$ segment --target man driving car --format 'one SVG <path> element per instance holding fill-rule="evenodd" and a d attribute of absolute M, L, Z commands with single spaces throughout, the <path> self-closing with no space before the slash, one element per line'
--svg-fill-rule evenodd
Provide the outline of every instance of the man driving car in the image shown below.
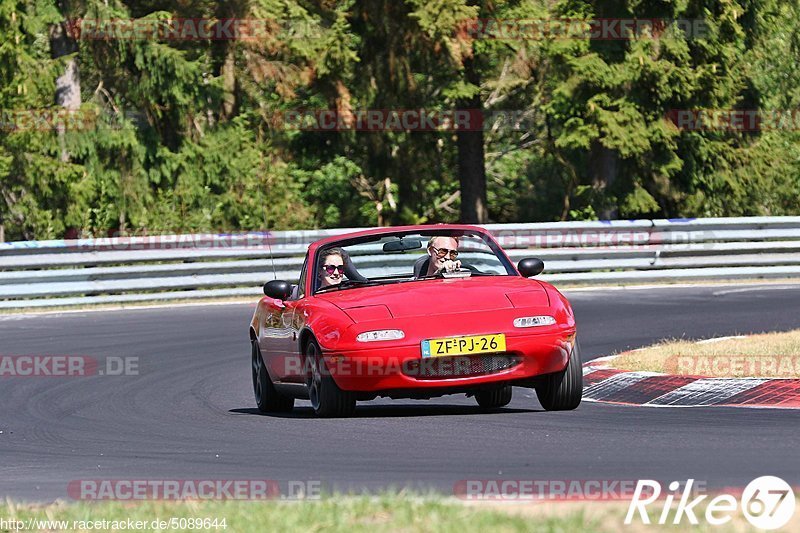
<path fill-rule="evenodd" d="M 431 238 L 428 243 L 427 250 L 427 254 L 416 261 L 414 265 L 414 275 L 416 278 L 436 275 L 440 272 L 452 272 L 458 270 L 462 267 L 461 261 L 457 259 L 459 253 L 458 250 L 459 240 L 457 237 L 437 236 Z"/>

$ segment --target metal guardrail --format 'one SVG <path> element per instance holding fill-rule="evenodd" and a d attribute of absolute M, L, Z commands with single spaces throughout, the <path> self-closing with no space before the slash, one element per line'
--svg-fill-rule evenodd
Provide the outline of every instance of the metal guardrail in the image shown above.
<path fill-rule="evenodd" d="M 176 235 L 0 243 L 0 309 L 237 296 L 259 296 L 263 282 L 273 277 L 273 261 L 278 278 L 297 279 L 308 244 L 324 237 L 352 232 L 354 228 L 323 230 L 233 234 Z M 483 226 L 492 232 L 514 261 L 531 256 L 541 257 L 547 266 L 540 278 L 553 283 L 610 284 L 688 280 L 800 277 L 800 217 L 753 217 L 745 218 L 724 218 L 513 224 L 491 224 Z"/>

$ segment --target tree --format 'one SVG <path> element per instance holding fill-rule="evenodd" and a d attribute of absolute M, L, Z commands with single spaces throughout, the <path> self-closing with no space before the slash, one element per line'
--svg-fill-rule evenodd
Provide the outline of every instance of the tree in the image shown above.
<path fill-rule="evenodd" d="M 69 17 L 74 15 L 73 3 L 68 0 L 58 0 L 57 5 L 63 19 L 51 26 L 50 31 L 50 48 L 53 59 L 63 60 L 63 72 L 56 80 L 55 96 L 54 98 L 55 104 L 65 109 L 69 113 L 73 113 L 79 110 L 81 105 L 81 92 L 79 66 L 77 57 L 78 45 L 74 37 L 68 30 Z M 62 148 L 61 161 L 65 163 L 69 161 L 69 154 L 63 146 L 65 130 L 64 125 L 59 125 L 57 129 Z"/>
<path fill-rule="evenodd" d="M 206 0 L 0 0 L 0 240 L 148 231 L 222 231 L 462 221 L 497 222 L 599 218 L 795 214 L 800 212 L 800 139 L 794 126 L 752 132 L 680 129 L 668 119 L 671 110 L 730 109 L 793 110 L 800 102 L 798 4 L 774 0 L 598 1 L 492 0 L 345 0 L 235 0 L 229 3 Z M 319 131 L 281 122 L 288 112 L 334 110 L 347 122 L 361 110 L 466 111 L 485 120 L 456 131 Z M 687 36 L 676 25 L 620 40 L 534 35 L 502 40 L 482 33 L 490 20 L 563 20 L 636 18 L 703 21 L 707 33 Z M 269 22 L 255 40 L 173 39 L 160 34 L 135 37 L 77 34 L 73 18 L 91 21 L 146 21 L 163 29 L 183 20 L 239 18 Z"/>

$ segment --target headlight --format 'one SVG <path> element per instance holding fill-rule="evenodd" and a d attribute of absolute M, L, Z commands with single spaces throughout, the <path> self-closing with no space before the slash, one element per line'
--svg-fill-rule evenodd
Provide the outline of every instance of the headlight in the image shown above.
<path fill-rule="evenodd" d="M 386 341 L 403 339 L 405 336 L 403 330 L 379 330 L 375 331 L 370 331 L 359 334 L 356 338 L 357 341 L 362 342 Z"/>
<path fill-rule="evenodd" d="M 557 322 L 554 317 L 547 315 L 539 315 L 541 316 L 522 317 L 514 320 L 514 326 L 518 328 L 523 328 L 543 326 L 553 325 Z"/>

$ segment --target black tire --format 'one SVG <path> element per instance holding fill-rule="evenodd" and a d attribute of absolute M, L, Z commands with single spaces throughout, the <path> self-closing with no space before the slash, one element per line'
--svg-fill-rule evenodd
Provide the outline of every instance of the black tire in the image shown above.
<path fill-rule="evenodd" d="M 315 340 L 311 339 L 305 349 L 305 357 L 307 368 L 307 382 L 309 396 L 315 415 L 322 417 L 345 417 L 350 415 L 354 412 L 356 404 L 356 398 L 354 393 L 342 390 L 338 387 L 328 371 L 320 348 Z"/>
<path fill-rule="evenodd" d="M 267 371 L 257 342 L 253 339 L 251 346 L 252 373 L 254 393 L 258 409 L 262 413 L 291 412 L 294 406 L 294 398 L 280 394 L 276 391 Z"/>
<path fill-rule="evenodd" d="M 484 409 L 494 409 L 503 407 L 509 404 L 512 398 L 513 391 L 512 386 L 508 385 L 494 390 L 476 392 L 475 398 L 479 406 Z"/>
<path fill-rule="evenodd" d="M 537 396 L 543 408 L 549 411 L 572 410 L 578 407 L 582 400 L 583 384 L 583 372 L 581 362 L 579 344 L 576 342 L 569 359 L 568 364 L 564 371 L 559 372 L 546 376 L 540 385 L 536 386 Z"/>

